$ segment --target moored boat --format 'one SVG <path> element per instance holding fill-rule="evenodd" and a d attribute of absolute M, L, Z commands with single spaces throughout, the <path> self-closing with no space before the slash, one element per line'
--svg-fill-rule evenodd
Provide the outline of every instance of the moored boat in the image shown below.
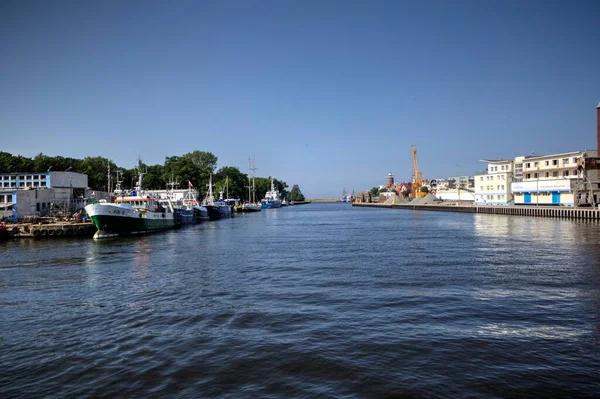
<path fill-rule="evenodd" d="M 248 202 L 243 203 L 239 210 L 242 212 L 259 212 L 262 208 L 261 204 L 256 202 L 255 187 L 255 176 L 254 176 L 256 168 L 254 166 L 253 161 L 251 162 L 249 158 L 249 169 L 251 172 L 251 176 L 249 176 L 248 197 Z"/>
<path fill-rule="evenodd" d="M 274 188 L 274 181 L 271 177 L 271 190 L 267 191 L 264 198 L 262 199 L 261 204 L 263 209 L 280 208 L 281 206 L 281 200 L 279 196 L 279 191 Z"/>
<path fill-rule="evenodd" d="M 129 195 L 117 197 L 114 203 L 100 202 L 87 205 L 85 210 L 98 230 L 94 235 L 94 239 L 98 239 L 123 235 L 141 234 L 154 232 L 169 229 L 176 226 L 176 220 L 172 204 L 169 200 L 164 207 L 158 200 L 142 192 L 142 177 L 144 173 L 140 172 L 136 188 Z"/>
<path fill-rule="evenodd" d="M 208 213 L 209 220 L 216 220 L 231 217 L 231 210 L 230 206 L 221 199 L 217 200 L 214 199 L 212 187 L 212 173 L 209 182 L 209 189 L 207 193 L 207 197 L 205 199 L 202 203 L 202 206 L 206 208 Z"/>

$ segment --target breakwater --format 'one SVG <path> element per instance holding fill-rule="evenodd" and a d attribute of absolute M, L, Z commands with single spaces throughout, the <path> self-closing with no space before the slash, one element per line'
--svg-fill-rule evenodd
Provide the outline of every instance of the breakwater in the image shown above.
<path fill-rule="evenodd" d="M 507 215 L 560 218 L 573 219 L 600 220 L 600 209 L 596 208 L 571 208 L 559 207 L 537 206 L 494 206 L 464 205 L 436 204 L 428 205 L 422 204 L 418 205 L 404 204 L 394 204 L 390 205 L 378 203 L 358 203 L 354 202 L 352 206 L 395 209 L 417 210 L 447 212 L 454 212 Z"/>

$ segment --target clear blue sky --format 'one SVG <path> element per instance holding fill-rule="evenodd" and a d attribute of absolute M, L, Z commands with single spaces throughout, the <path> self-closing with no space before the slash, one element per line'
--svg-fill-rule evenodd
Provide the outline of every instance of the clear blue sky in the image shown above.
<path fill-rule="evenodd" d="M 338 196 L 343 188 L 361 190 L 383 183 L 389 170 L 400 180 L 409 180 L 412 165 L 410 144 L 416 144 L 424 178 L 476 173 L 484 167 L 478 159 L 511 157 L 535 152 L 539 154 L 596 148 L 596 106 L 600 100 L 600 1 L 287 1 L 4 1 L 0 2 L 0 150 L 32 157 L 38 153 L 76 157 L 101 155 L 130 168 L 140 155 L 146 163 L 163 163 L 165 156 L 178 155 L 197 149 L 212 152 L 219 157 L 219 166 L 238 166 L 245 171 L 248 157 L 255 158 L 259 176 L 275 175 L 291 184 L 297 183 L 308 197 Z"/>

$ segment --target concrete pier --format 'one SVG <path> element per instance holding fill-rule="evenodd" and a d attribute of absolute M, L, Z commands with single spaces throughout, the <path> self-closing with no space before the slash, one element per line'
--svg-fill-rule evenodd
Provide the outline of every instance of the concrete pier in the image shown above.
<path fill-rule="evenodd" d="M 378 203 L 353 203 L 353 206 L 362 207 L 414 210 L 448 212 L 458 212 L 473 213 L 496 214 L 520 216 L 543 217 L 574 219 L 600 220 L 600 209 L 596 208 L 580 208 L 560 207 L 538 206 L 494 206 L 464 205 L 439 204 L 433 205 L 418 205 L 404 204 L 386 205 Z"/>
<path fill-rule="evenodd" d="M 5 225 L 9 234 L 9 238 L 35 238 L 39 239 L 46 238 L 63 238 L 74 237 L 91 238 L 96 231 L 96 227 L 90 222 L 79 223 L 71 222 L 59 222 L 55 223 L 42 224 L 24 223 L 18 223 Z"/>

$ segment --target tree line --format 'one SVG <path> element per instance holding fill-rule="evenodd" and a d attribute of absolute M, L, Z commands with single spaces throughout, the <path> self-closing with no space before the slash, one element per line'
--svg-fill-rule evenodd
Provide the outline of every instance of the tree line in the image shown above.
<path fill-rule="evenodd" d="M 112 160 L 98 156 L 80 159 L 58 156 L 48 156 L 41 153 L 32 158 L 29 158 L 0 151 L 0 173 L 30 173 L 50 171 L 69 171 L 83 173 L 88 176 L 88 184 L 90 188 L 102 191 L 109 191 L 108 182 L 108 168 L 110 164 L 113 186 L 113 190 L 116 179 L 116 172 L 119 171 L 119 179 L 122 183 L 122 189 L 133 188 L 136 184 L 139 169 L 145 173 L 143 180 L 143 190 L 166 189 L 169 182 L 178 182 L 177 188 L 187 188 L 190 183 L 199 193 L 202 198 L 207 189 L 211 173 L 213 177 L 213 183 L 216 198 L 220 190 L 231 198 L 248 199 L 249 178 L 247 174 L 240 171 L 239 167 L 229 166 L 223 166 L 217 170 L 217 156 L 209 152 L 197 150 L 180 156 L 166 156 L 164 164 L 149 165 L 140 161 L 138 166 L 133 168 L 118 167 Z M 298 186 L 294 185 L 291 192 L 287 191 L 287 182 L 274 178 L 274 186 L 280 192 L 281 196 L 291 201 L 299 201 L 304 199 Z M 271 181 L 270 177 L 255 177 L 256 199 L 261 200 L 270 189 Z"/>

